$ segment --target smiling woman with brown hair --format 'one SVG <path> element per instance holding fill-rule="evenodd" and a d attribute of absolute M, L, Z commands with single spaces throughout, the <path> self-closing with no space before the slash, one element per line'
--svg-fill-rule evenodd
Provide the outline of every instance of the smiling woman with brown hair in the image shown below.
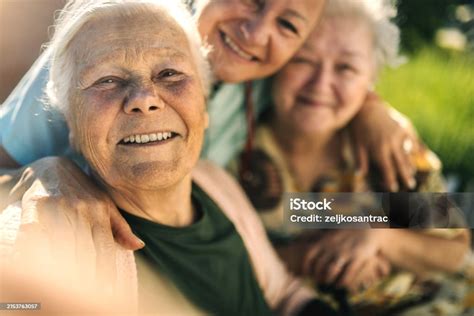
<path fill-rule="evenodd" d="M 206 99 L 208 71 L 196 27 L 181 5 L 158 0 L 73 1 L 59 17 L 55 35 L 50 45 L 52 55 L 50 76 L 47 91 L 51 106 L 62 110 L 70 130 L 70 139 L 76 151 L 84 157 L 90 168 L 90 176 L 110 197 L 134 231 L 147 245 L 136 254 L 137 267 L 130 251 L 126 252 L 112 244 L 107 256 L 97 256 L 90 244 L 99 226 L 90 231 L 81 218 L 65 218 L 48 225 L 43 221 L 44 228 L 54 240 L 40 245 L 44 250 L 51 245 L 51 257 L 42 258 L 56 266 L 68 265 L 73 290 L 79 287 L 88 280 L 101 279 L 109 273 L 104 289 L 121 288 L 127 299 L 133 299 L 135 284 L 123 283 L 124 268 L 115 270 L 116 259 L 129 260 L 124 274 L 132 275 L 138 271 L 138 297 L 140 310 L 145 313 L 163 314 L 270 315 L 277 313 L 288 315 L 322 312 L 331 314 L 331 309 L 315 299 L 314 293 L 289 274 L 274 252 L 255 213 L 236 183 L 223 171 L 210 163 L 198 161 L 208 120 L 205 103 Z M 9 259 L 20 267 L 26 267 L 32 261 L 17 255 Z M 53 275 L 59 271 L 29 267 L 39 274 Z M 32 235 L 22 235 L 23 243 Z M 2 221 L 2 231 L 8 229 Z"/>
<path fill-rule="evenodd" d="M 265 97 L 262 81 L 244 85 L 242 81 L 259 79 L 274 73 L 286 63 L 303 43 L 316 23 L 326 0 L 195 0 L 190 8 L 197 22 L 199 32 L 209 51 L 211 70 L 216 81 L 207 101 L 210 120 L 201 156 L 224 167 L 252 137 L 252 116 L 260 114 L 265 103 L 257 102 L 255 110 L 251 109 L 251 87 L 257 99 Z M 35 63 L 6 101 L 0 112 L 0 168 L 9 168 L 0 170 L 0 193 L 6 197 L 0 200 L 0 209 L 11 203 L 22 201 L 40 220 L 37 225 L 41 226 L 43 221 L 54 221 L 56 217 L 79 217 L 91 227 L 101 227 L 93 237 L 97 253 L 107 253 L 107 244 L 115 240 L 128 249 L 139 249 L 144 243 L 136 237 L 107 194 L 85 176 L 81 169 L 65 159 L 55 159 L 50 156 L 64 156 L 84 164 L 80 156 L 76 155 L 70 143 L 68 127 L 61 112 L 54 109 L 45 109 L 41 99 L 48 77 L 51 54 L 47 49 Z M 402 142 L 414 135 L 389 116 L 381 101 L 372 95 L 355 121 L 353 130 L 361 153 L 371 151 L 371 157 L 382 167 L 386 185 L 396 190 L 396 173 L 400 173 L 404 183 L 413 183 L 409 159 L 401 147 Z M 34 192 L 34 183 L 42 183 L 45 193 L 44 204 L 30 198 Z M 42 208 L 47 203 L 55 205 L 54 212 Z M 60 69 L 59 73 L 66 77 L 69 73 Z M 58 93 L 67 93 L 64 89 L 58 88 Z M 144 141 L 154 136 L 144 135 Z M 361 156 L 360 164 L 367 161 Z"/>

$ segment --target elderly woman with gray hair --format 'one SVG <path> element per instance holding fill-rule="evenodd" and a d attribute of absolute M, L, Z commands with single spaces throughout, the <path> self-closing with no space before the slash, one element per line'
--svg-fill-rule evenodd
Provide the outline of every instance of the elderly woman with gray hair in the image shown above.
<path fill-rule="evenodd" d="M 25 248 L 15 244 L 18 240 L 11 240 L 15 254 L 7 259 L 16 270 L 26 267 L 53 274 L 48 268 L 68 265 L 68 282 L 73 282 L 73 289 L 90 278 L 101 278 L 108 274 L 104 289 L 120 287 L 129 299 L 133 297 L 138 271 L 138 298 L 141 311 L 161 315 L 205 314 L 228 315 L 312 314 L 320 312 L 331 316 L 331 309 L 315 299 L 314 294 L 289 274 L 274 252 L 257 215 L 236 183 L 222 170 L 209 163 L 198 161 L 208 120 L 205 103 L 208 86 L 208 68 L 202 52 L 199 34 L 184 8 L 173 2 L 145 0 L 72 1 L 59 17 L 56 32 L 51 44 L 52 56 L 50 77 L 47 91 L 51 106 L 61 109 L 69 126 L 71 143 L 90 165 L 90 175 L 110 196 L 134 231 L 147 245 L 136 254 L 136 268 L 132 253 L 111 244 L 108 258 L 96 258 L 87 246 L 95 232 L 79 219 L 70 217 L 66 222 L 44 223 L 43 229 L 54 237 L 51 250 L 43 249 L 43 256 L 38 256 L 34 266 L 21 255 Z M 20 243 L 33 242 L 33 251 L 42 246 L 39 237 L 28 241 L 28 235 L 19 234 Z M 2 215 L 2 232 L 6 231 L 7 216 L 16 210 L 11 206 Z M 72 243 L 63 243 L 71 234 L 75 236 Z"/>
<path fill-rule="evenodd" d="M 253 164 L 249 167 L 240 165 L 241 182 L 270 233 L 281 246 L 280 252 L 294 271 L 311 277 L 319 283 L 334 284 L 339 287 L 346 287 L 356 292 L 361 288 L 367 288 L 386 276 L 392 266 L 417 273 L 421 275 L 427 272 L 440 271 L 452 272 L 459 271 L 469 250 L 469 231 L 465 229 L 443 229 L 426 232 L 400 229 L 309 231 L 290 225 L 283 206 L 282 192 L 350 192 L 383 191 L 379 183 L 380 176 L 376 170 L 361 171 L 356 168 L 354 150 L 349 137 L 347 128 L 351 120 L 360 109 L 364 99 L 373 88 L 379 71 L 384 65 L 398 62 L 399 29 L 389 20 L 394 10 L 383 1 L 365 0 L 330 0 L 323 14 L 322 20 L 299 51 L 273 79 L 272 94 L 273 108 L 257 131 Z M 440 175 L 440 162 L 433 153 L 425 148 L 411 154 L 419 176 L 417 191 L 439 192 L 444 190 Z M 381 295 L 373 301 L 387 303 L 384 290 L 380 289 L 370 292 Z M 403 289 L 415 279 L 411 278 L 402 282 Z M 249 177 L 245 167 L 252 171 Z"/>

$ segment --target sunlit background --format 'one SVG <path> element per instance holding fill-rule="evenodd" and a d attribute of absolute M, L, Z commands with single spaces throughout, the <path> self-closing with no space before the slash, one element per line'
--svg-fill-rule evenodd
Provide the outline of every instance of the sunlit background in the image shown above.
<path fill-rule="evenodd" d="M 386 70 L 382 75 L 378 88 L 379 93 L 396 108 L 411 118 L 424 142 L 438 154 L 443 162 L 445 174 L 451 191 L 474 191 L 474 0 L 399 0 L 397 21 L 402 31 L 402 40 L 403 54 L 409 59 L 406 63 L 395 69 Z"/>

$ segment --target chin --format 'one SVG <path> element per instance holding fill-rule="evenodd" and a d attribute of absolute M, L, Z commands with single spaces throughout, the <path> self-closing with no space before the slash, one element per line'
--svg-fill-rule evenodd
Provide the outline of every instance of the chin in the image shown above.
<path fill-rule="evenodd" d="M 310 124 L 300 125 L 298 129 L 300 134 L 310 135 L 325 134 L 334 130 L 334 127 L 324 123 L 325 122 L 318 122 Z"/>
<path fill-rule="evenodd" d="M 129 163 L 122 163 L 114 170 L 110 170 L 108 175 L 104 175 L 108 184 L 113 187 L 123 187 L 125 184 L 134 188 L 148 190 L 164 188 L 168 187 L 176 183 L 190 173 L 189 169 L 177 160 L 173 160 L 169 161 L 157 161 Z"/>
<path fill-rule="evenodd" d="M 229 57 L 223 53 L 218 51 L 214 51 L 209 55 L 211 67 L 213 71 L 214 76 L 217 80 L 226 82 L 227 83 L 240 83 L 245 81 L 258 79 L 266 76 L 262 74 L 259 76 L 255 75 L 257 69 L 253 66 L 258 66 L 245 63 L 240 63 Z"/>
<path fill-rule="evenodd" d="M 219 65 L 219 63 L 223 64 L 224 63 L 220 60 L 214 68 L 213 64 L 214 71 L 213 73 L 215 78 L 219 81 L 223 81 L 227 83 L 239 83 L 249 79 L 243 76 L 236 74 L 235 67 L 234 70 L 228 68 L 230 68 L 231 67 L 226 67 L 222 65 Z"/>
<path fill-rule="evenodd" d="M 130 177 L 134 186 L 138 188 L 149 189 L 160 189 L 172 186 L 184 179 L 190 172 L 190 169 L 175 163 L 141 163 L 132 167 Z"/>

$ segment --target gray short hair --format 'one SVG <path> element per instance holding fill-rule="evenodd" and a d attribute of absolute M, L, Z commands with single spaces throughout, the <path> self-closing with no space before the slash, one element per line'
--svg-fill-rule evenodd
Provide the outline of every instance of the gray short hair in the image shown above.
<path fill-rule="evenodd" d="M 380 70 L 386 65 L 394 67 L 400 65 L 404 59 L 399 55 L 400 31 L 398 27 L 392 20 L 397 14 L 394 0 L 328 0 L 326 6 L 323 18 L 344 16 L 342 17 L 356 17 L 361 18 L 368 23 L 369 28 L 373 34 L 374 46 L 376 62 L 376 69 Z"/>
<path fill-rule="evenodd" d="M 70 0 L 56 18 L 54 35 L 47 49 L 51 51 L 50 71 L 48 83 L 46 89 L 47 103 L 65 113 L 69 110 L 69 95 L 74 73 L 74 62 L 68 53 L 69 45 L 84 25 L 95 17 L 102 15 L 107 15 L 110 9 L 122 10 L 126 13 L 133 12 L 137 9 L 157 9 L 164 12 L 176 21 L 184 32 L 189 42 L 192 54 L 197 66 L 203 90 L 206 98 L 209 92 L 211 81 L 210 67 L 206 58 L 207 53 L 202 44 L 200 36 L 194 20 L 184 5 L 181 1 L 153 0 Z"/>

